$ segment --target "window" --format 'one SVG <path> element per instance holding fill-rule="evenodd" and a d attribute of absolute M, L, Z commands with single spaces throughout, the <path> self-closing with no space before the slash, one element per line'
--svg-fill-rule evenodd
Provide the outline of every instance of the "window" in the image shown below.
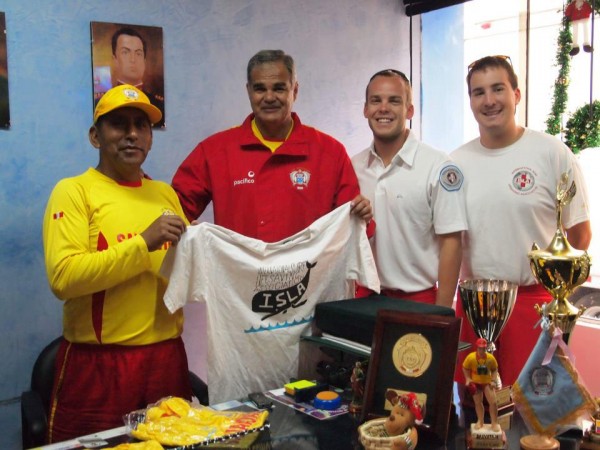
<path fill-rule="evenodd" d="M 540 131 L 546 131 L 546 121 L 551 110 L 554 98 L 554 86 L 560 70 L 556 65 L 557 42 L 564 13 L 563 8 L 568 0 L 530 0 L 529 33 L 529 45 L 527 41 L 527 0 L 504 0 L 500 2 L 492 2 L 488 0 L 474 0 L 464 4 L 464 69 L 472 61 L 486 55 L 495 54 L 503 54 L 510 55 L 519 78 L 522 100 L 517 112 L 519 123 Z M 591 82 L 591 54 L 582 51 L 577 55 L 573 56 L 570 60 L 571 67 L 569 81 L 567 110 L 562 121 L 564 126 L 571 112 L 590 102 L 590 85 L 600 87 L 600 69 L 598 58 L 594 58 L 593 84 Z M 465 103 L 464 112 L 464 142 L 478 135 L 477 125 L 471 114 L 465 85 L 463 86 Z M 600 93 L 592 91 L 593 99 L 600 98 Z M 591 21 L 589 25 L 591 37 Z"/>

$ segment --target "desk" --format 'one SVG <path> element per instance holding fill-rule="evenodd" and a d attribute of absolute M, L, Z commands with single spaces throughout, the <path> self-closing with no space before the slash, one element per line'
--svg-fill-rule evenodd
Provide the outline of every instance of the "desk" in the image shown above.
<path fill-rule="evenodd" d="M 348 414 L 324 421 L 320 421 L 279 403 L 276 403 L 269 417 L 270 429 L 262 432 L 251 448 L 281 450 L 358 450 L 363 448 L 358 442 L 357 430 L 359 420 Z M 121 443 L 132 441 L 126 434 L 125 427 L 121 427 L 81 438 L 76 440 L 53 444 L 41 448 L 45 450 L 82 450 L 86 448 L 102 448 L 115 446 Z M 459 433 L 449 439 L 447 449 L 464 449 L 464 434 Z M 435 445 L 430 446 L 420 441 L 418 448 L 444 448 L 443 446 Z M 90 445 L 98 444 L 94 447 L 84 447 L 79 441 L 86 442 Z M 211 448 L 223 448 L 216 445 Z"/>
<path fill-rule="evenodd" d="M 359 423 L 357 418 L 349 414 L 326 420 L 318 420 L 275 401 L 275 405 L 269 417 L 270 429 L 262 432 L 251 448 L 281 450 L 359 450 L 363 447 L 359 444 L 357 430 Z M 122 427 L 78 439 L 82 441 L 86 440 L 91 446 L 95 442 L 105 442 L 106 444 L 89 447 L 85 447 L 76 440 L 40 447 L 44 450 L 82 450 L 86 448 L 102 448 L 114 446 L 124 442 L 132 442 L 126 434 L 125 427 Z M 465 449 L 465 440 L 464 429 L 458 425 L 458 416 L 452 414 L 448 438 L 446 444 L 437 442 L 425 432 L 420 432 L 417 450 L 434 449 L 460 450 Z M 519 449 L 519 437 L 529 433 L 515 411 L 511 429 L 507 433 L 508 449 Z M 577 436 L 561 439 L 561 449 L 578 449 Z M 227 448 L 217 444 L 199 448 Z"/>

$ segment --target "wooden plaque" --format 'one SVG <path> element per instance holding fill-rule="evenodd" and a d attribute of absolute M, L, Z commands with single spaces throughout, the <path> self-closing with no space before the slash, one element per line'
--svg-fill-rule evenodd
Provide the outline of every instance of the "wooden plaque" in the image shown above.
<path fill-rule="evenodd" d="M 388 415 L 392 405 L 386 402 L 385 394 L 389 390 L 414 392 L 420 399 L 424 399 L 423 423 L 420 427 L 419 434 L 433 434 L 435 439 L 445 443 L 447 438 L 453 392 L 453 381 L 458 349 L 461 319 L 454 317 L 401 312 L 389 310 L 380 310 L 377 315 L 365 390 L 363 419 L 368 420 Z"/>

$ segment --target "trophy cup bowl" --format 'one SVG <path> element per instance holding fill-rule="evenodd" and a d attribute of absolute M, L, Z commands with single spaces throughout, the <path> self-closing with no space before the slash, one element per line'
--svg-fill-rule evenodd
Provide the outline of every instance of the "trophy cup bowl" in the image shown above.
<path fill-rule="evenodd" d="M 589 275 L 591 261 L 587 252 L 575 249 L 570 246 L 560 227 L 546 250 L 540 250 L 538 246 L 534 243 L 528 255 L 532 272 L 537 281 L 551 294 L 553 300 L 543 308 L 536 304 L 537 312 L 545 316 L 564 333 L 566 343 L 575 325 L 576 321 L 585 309 L 573 306 L 567 299 L 575 289 L 586 281 Z"/>
<path fill-rule="evenodd" d="M 556 201 L 556 231 L 553 238 L 545 250 L 540 250 L 539 246 L 534 242 L 532 248 L 528 255 L 532 272 L 537 281 L 549 292 L 553 299 L 549 304 L 535 307 L 538 313 L 549 320 L 563 332 L 563 340 L 567 343 L 578 318 L 584 312 L 585 308 L 576 308 L 566 299 L 576 288 L 587 280 L 591 264 L 591 260 L 587 252 L 573 248 L 568 241 L 564 233 L 562 222 L 562 209 L 569 204 L 576 194 L 578 188 L 573 180 L 569 186 L 569 175 L 565 171 L 557 184 Z"/>
<path fill-rule="evenodd" d="M 495 342 L 499 336 L 509 319 L 515 304 L 518 285 L 505 280 L 483 279 L 464 280 L 459 285 L 459 291 L 463 309 L 468 320 L 478 337 L 486 339 L 488 343 L 487 351 L 491 353 L 495 350 Z"/>

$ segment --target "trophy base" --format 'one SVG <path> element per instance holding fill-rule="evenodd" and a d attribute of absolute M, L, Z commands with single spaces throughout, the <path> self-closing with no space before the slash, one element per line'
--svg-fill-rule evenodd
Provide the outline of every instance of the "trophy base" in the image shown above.
<path fill-rule="evenodd" d="M 497 431 L 493 431 L 490 424 L 484 424 L 481 428 L 477 429 L 475 428 L 475 424 L 471 424 L 470 429 L 467 434 L 467 447 L 469 450 L 482 449 L 506 449 L 506 435 L 503 430 Z"/>
<path fill-rule="evenodd" d="M 360 404 L 350 403 L 350 406 L 349 404 L 348 409 L 349 413 L 357 415 L 361 413 L 363 409 L 363 408 L 362 404 Z"/>
<path fill-rule="evenodd" d="M 559 448 L 559 442 L 555 439 L 551 437 L 540 435 L 528 435 L 520 438 L 520 446 L 522 450 L 555 450 Z"/>
<path fill-rule="evenodd" d="M 581 448 L 587 450 L 600 450 L 600 433 L 597 433 L 591 430 L 590 430 L 585 434 L 581 444 Z"/>
<path fill-rule="evenodd" d="M 600 443 L 596 443 L 586 438 L 582 440 L 580 448 L 586 450 L 600 450 Z"/>

